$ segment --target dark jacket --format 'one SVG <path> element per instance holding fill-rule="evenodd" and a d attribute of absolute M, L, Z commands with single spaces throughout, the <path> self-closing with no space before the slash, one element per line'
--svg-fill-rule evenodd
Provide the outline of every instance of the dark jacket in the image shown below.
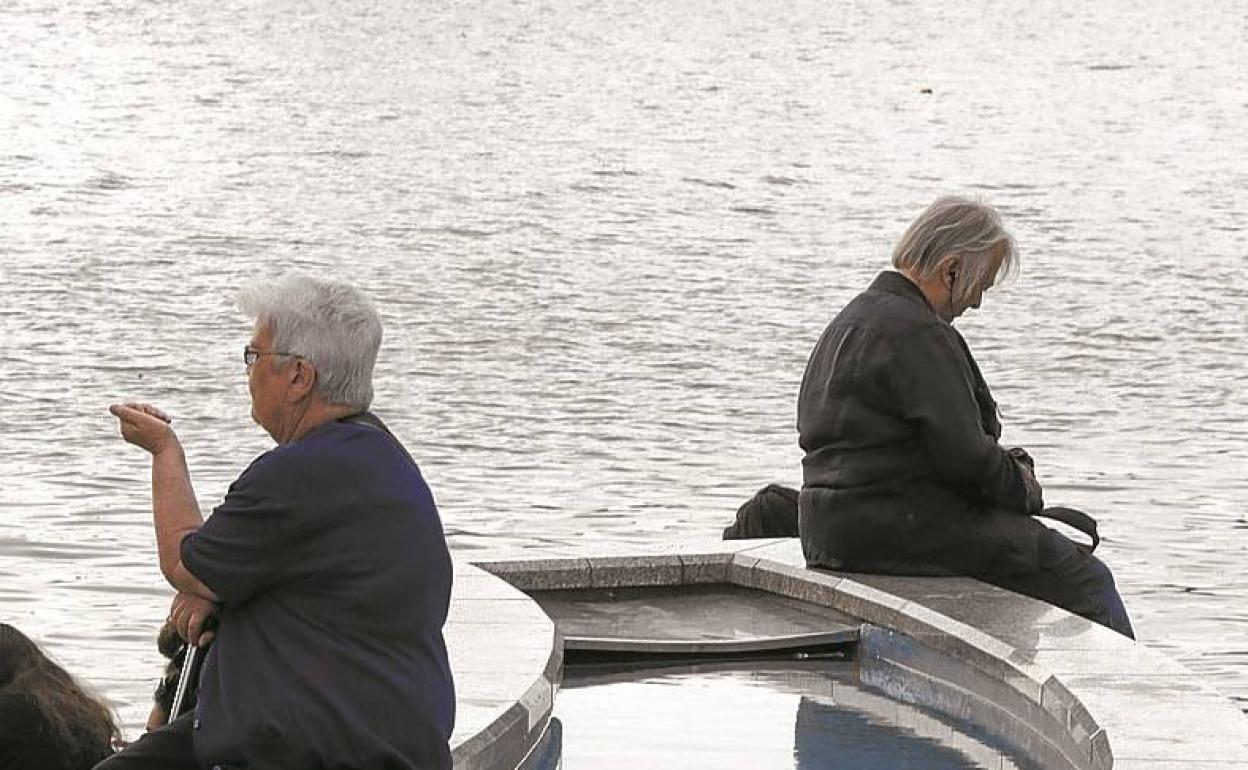
<path fill-rule="evenodd" d="M 806 453 L 803 462 L 804 483 L 800 499 L 800 537 L 809 567 L 908 574 L 981 574 L 1026 571 L 1037 567 L 1038 538 L 1045 528 L 1028 515 L 1027 489 L 1019 466 L 996 441 L 1001 433 L 994 401 L 962 336 L 936 313 L 916 285 L 898 272 L 885 272 L 840 312 L 823 333 L 808 362 L 798 400 L 799 443 Z"/>

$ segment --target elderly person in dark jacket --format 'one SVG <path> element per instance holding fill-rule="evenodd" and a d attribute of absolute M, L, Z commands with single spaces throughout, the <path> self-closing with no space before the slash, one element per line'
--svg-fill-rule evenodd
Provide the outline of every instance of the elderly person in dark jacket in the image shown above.
<path fill-rule="evenodd" d="M 1000 447 L 996 405 L 972 355 L 952 322 L 969 308 L 976 308 L 998 276 L 1017 269 L 1017 250 L 995 210 L 984 204 L 951 197 L 935 201 L 909 228 L 892 254 L 895 271 L 884 272 L 830 322 L 812 353 L 803 378 L 798 403 L 799 442 L 804 452 L 804 482 L 799 501 L 800 535 L 808 566 L 841 570 L 914 575 L 968 575 L 1054 604 L 1131 636 L 1132 629 L 1108 568 L 1088 551 L 1031 517 L 1043 511 L 1042 491 L 1025 452 Z"/>

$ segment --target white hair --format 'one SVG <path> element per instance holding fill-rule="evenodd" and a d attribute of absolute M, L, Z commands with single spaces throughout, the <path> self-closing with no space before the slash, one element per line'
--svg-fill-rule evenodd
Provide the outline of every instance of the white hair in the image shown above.
<path fill-rule="evenodd" d="M 373 397 L 372 376 L 382 337 L 382 323 L 373 303 L 358 289 L 348 283 L 319 279 L 297 273 L 289 273 L 273 281 L 255 283 L 239 292 L 238 303 L 241 309 L 260 326 L 272 332 L 274 351 L 306 359 L 314 365 L 317 373 L 316 392 L 329 404 L 350 406 L 362 410 L 369 408 Z"/>
<path fill-rule="evenodd" d="M 994 284 L 997 279 L 1018 272 L 1019 256 L 1014 239 L 1006 230 L 998 212 L 987 203 L 954 196 L 940 197 L 912 222 L 893 251 L 892 261 L 894 268 L 926 279 L 938 271 L 945 257 L 955 255 L 961 257 L 962 265 L 952 290 L 954 302 L 968 302 L 978 289 Z M 1002 261 L 996 275 L 990 275 L 995 255 L 1002 253 Z"/>

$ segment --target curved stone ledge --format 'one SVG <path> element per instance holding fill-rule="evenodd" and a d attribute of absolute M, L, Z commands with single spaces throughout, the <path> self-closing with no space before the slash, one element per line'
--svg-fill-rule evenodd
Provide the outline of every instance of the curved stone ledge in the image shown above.
<path fill-rule="evenodd" d="M 805 569 L 799 545 L 792 539 L 695 543 L 661 547 L 641 553 L 545 554 L 539 559 L 494 558 L 477 564 L 522 591 L 727 583 L 758 589 L 838 610 L 864 621 L 860 655 L 867 680 L 900 700 L 929 706 L 975 723 L 986 721 L 1043 766 L 1084 770 L 1225 770 L 1248 766 L 1248 717 L 1194 674 L 1149 648 L 1059 609 L 967 578 L 921 578 L 840 574 Z"/>
<path fill-rule="evenodd" d="M 810 592 L 810 584 L 836 581 L 830 605 L 918 643 L 923 649 L 906 648 L 879 634 L 864 634 L 863 652 L 889 664 L 898 665 L 926 680 L 939 661 L 925 649 L 971 667 L 1005 688 L 987 692 L 990 702 L 1003 707 L 1023 724 L 1035 727 L 1074 767 L 1165 770 L 1248 767 L 1248 717 L 1190 671 L 1147 647 L 1058 608 L 966 578 L 927 578 L 868 575 L 836 575 L 805 570 L 797 542 L 783 541 L 747 550 L 739 556 L 755 560 L 752 579 L 784 594 Z M 900 687 L 886 688 L 895 697 L 916 702 L 925 696 Z M 1041 750 L 1040 757 L 1060 766 L 1059 758 Z M 1043 729 L 1046 721 L 1065 733 L 1059 734 Z"/>
<path fill-rule="evenodd" d="M 544 735 L 549 723 L 557 685 L 561 678 L 563 646 L 553 623 L 529 597 L 506 582 L 471 565 L 456 562 L 449 618 L 444 631 L 457 691 L 457 720 L 450 744 L 456 770 L 513 769 L 520 766 Z"/>

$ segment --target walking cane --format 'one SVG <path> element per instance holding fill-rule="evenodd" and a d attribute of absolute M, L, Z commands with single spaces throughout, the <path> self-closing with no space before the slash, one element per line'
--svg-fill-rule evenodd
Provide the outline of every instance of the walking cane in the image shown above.
<path fill-rule="evenodd" d="M 202 660 L 205 649 L 197 644 L 188 644 L 184 656 L 177 686 L 170 710 L 168 721 L 172 722 L 185 711 L 185 704 L 197 688 L 199 671 L 202 665 Z M 215 630 L 217 625 L 216 616 L 210 616 L 204 623 L 204 631 Z"/>

